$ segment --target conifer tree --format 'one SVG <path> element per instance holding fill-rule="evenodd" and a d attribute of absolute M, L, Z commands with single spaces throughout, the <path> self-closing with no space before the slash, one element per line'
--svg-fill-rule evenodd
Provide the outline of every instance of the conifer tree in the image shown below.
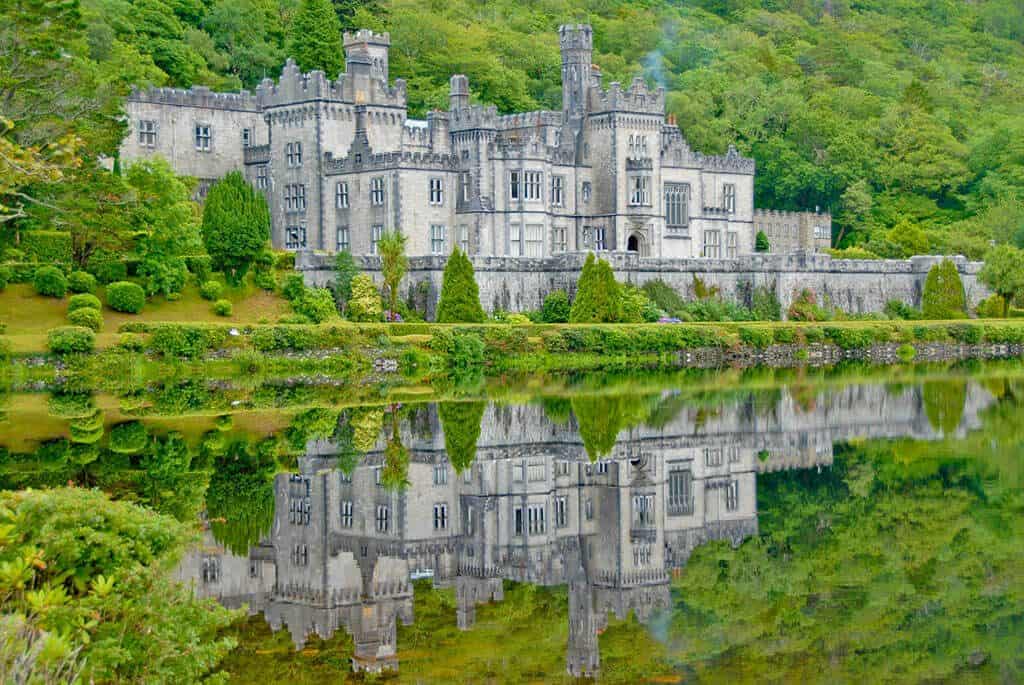
<path fill-rule="evenodd" d="M 390 321 L 395 320 L 398 300 L 398 289 L 401 281 L 408 269 L 408 259 L 405 253 L 407 237 L 399 231 L 385 233 L 378 242 L 378 252 L 381 258 L 381 268 L 384 281 L 388 291 L 388 308 Z"/>
<path fill-rule="evenodd" d="M 578 281 L 576 295 L 570 311 L 570 323 L 612 323 L 620 320 L 622 305 L 619 286 L 609 263 L 602 259 L 596 259 L 591 252 L 587 258 Z"/>
<path fill-rule="evenodd" d="M 766 234 L 762 231 L 758 231 L 755 237 L 755 252 L 770 252 L 770 244 Z"/>
<path fill-rule="evenodd" d="M 475 279 L 472 263 L 460 249 L 456 247 L 447 261 L 443 277 L 442 289 L 436 319 L 440 323 L 480 323 L 486 319 L 479 298 L 479 289 Z"/>
<path fill-rule="evenodd" d="M 288 52 L 303 72 L 321 70 L 331 79 L 336 78 L 342 70 L 344 53 L 341 38 L 342 31 L 338 17 L 329 0 L 303 0 L 289 28 Z"/>
<path fill-rule="evenodd" d="M 214 269 L 222 271 L 230 282 L 239 283 L 258 254 L 264 249 L 269 239 L 270 217 L 268 206 L 263 195 L 255 191 L 239 172 L 235 171 L 228 174 L 209 189 L 203 210 L 202 229 L 203 242 Z"/>
<path fill-rule="evenodd" d="M 924 287 L 922 298 L 922 313 L 926 319 L 938 319 L 961 318 L 965 317 L 966 305 L 964 287 L 956 266 L 950 259 L 944 259 L 941 263 L 933 266 L 929 271 Z"/>

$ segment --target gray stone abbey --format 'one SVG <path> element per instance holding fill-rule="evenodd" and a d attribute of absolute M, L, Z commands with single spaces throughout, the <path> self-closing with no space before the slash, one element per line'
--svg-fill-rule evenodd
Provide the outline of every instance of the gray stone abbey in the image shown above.
<path fill-rule="evenodd" d="M 664 89 L 651 90 L 639 76 L 626 88 L 615 82 L 605 89 L 599 69 L 592 64 L 592 28 L 570 24 L 559 29 L 562 61 L 562 110 L 500 115 L 493 106 L 471 104 L 468 77 L 451 76 L 448 112 L 432 111 L 425 121 L 408 118 L 404 80 L 389 81 L 389 35 L 362 30 L 345 36 L 346 70 L 333 81 L 320 71 L 304 74 L 289 59 L 277 83 L 267 78 L 255 90 L 223 95 L 205 88 L 133 90 L 126 107 L 131 129 L 120 150 L 125 163 L 155 154 L 167 158 L 178 172 L 200 178 L 200 193 L 223 174 L 239 169 L 267 197 L 272 216 L 274 247 L 372 255 L 383 232 L 400 230 L 407 235 L 410 256 L 446 255 L 456 246 L 473 255 L 541 258 L 581 250 L 633 251 L 644 257 L 729 259 L 753 252 L 757 229 L 771 237 L 773 251 L 813 250 L 830 245 L 831 219 L 827 214 L 756 211 L 753 202 L 754 161 L 731 149 L 721 157 L 693 151 L 672 119 L 666 119 Z"/>

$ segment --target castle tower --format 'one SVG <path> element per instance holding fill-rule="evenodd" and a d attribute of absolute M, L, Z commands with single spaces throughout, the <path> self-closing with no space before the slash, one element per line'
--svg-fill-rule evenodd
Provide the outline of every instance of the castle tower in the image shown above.
<path fill-rule="evenodd" d="M 464 108 L 469 106 L 469 88 L 468 79 L 465 75 L 459 74 L 451 76 L 450 83 L 449 112 Z"/>
<path fill-rule="evenodd" d="M 562 65 L 562 87 L 563 95 L 562 108 L 567 117 L 577 117 L 585 114 L 587 90 L 591 82 L 592 46 L 592 30 L 590 25 L 562 25 L 559 30 Z"/>
<path fill-rule="evenodd" d="M 377 34 L 367 29 L 362 29 L 354 33 L 344 32 L 343 42 L 347 63 L 355 52 L 365 53 L 369 60 L 371 77 L 381 80 L 387 83 L 388 79 L 388 62 L 390 42 L 389 33 Z"/>

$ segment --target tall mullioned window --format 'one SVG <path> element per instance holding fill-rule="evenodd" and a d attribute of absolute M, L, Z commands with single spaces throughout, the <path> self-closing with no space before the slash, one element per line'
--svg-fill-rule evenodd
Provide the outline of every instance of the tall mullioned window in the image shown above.
<path fill-rule="evenodd" d="M 431 253 L 440 255 L 445 253 L 446 237 L 446 229 L 444 225 L 430 225 L 430 235 Z"/>
<path fill-rule="evenodd" d="M 378 245 L 383 235 L 384 229 L 383 225 L 379 224 L 371 226 L 371 255 L 378 255 Z"/>
<path fill-rule="evenodd" d="M 375 206 L 382 206 L 385 202 L 385 182 L 384 177 L 380 176 L 371 178 L 371 204 Z"/>
<path fill-rule="evenodd" d="M 514 223 L 509 225 L 509 254 L 512 256 L 519 256 L 523 255 L 522 244 L 521 225 L 517 223 Z"/>
<path fill-rule="evenodd" d="M 607 249 L 606 234 L 606 229 L 603 227 L 594 227 L 593 232 L 593 248 L 598 251 L 602 251 Z"/>
<path fill-rule="evenodd" d="M 735 213 L 736 209 L 736 191 L 735 184 L 729 183 L 723 184 L 723 210 L 729 213 Z"/>
<path fill-rule="evenodd" d="M 471 177 L 469 172 L 460 172 L 459 177 L 460 181 L 462 202 L 468 202 L 471 198 Z"/>
<path fill-rule="evenodd" d="M 305 184 L 286 184 L 284 192 L 285 204 L 285 208 L 286 212 L 304 212 L 307 207 L 306 203 Z"/>
<path fill-rule="evenodd" d="M 209 124 L 196 124 L 194 130 L 195 146 L 196 150 L 205 152 L 210 151 L 212 143 L 212 130 Z"/>
<path fill-rule="evenodd" d="M 567 250 L 567 228 L 564 226 L 553 226 L 551 230 L 552 232 L 552 252 L 563 252 Z"/>
<path fill-rule="evenodd" d="M 336 250 L 339 252 L 350 251 L 350 231 L 348 226 L 344 226 L 337 228 L 336 239 Z"/>
<path fill-rule="evenodd" d="M 302 166 L 302 146 L 301 142 L 293 142 L 291 143 L 286 143 L 285 150 L 286 164 L 290 167 L 297 167 Z"/>
<path fill-rule="evenodd" d="M 470 234 L 468 225 L 463 224 L 458 226 L 458 239 L 459 247 L 464 253 L 469 254 L 470 246 Z"/>
<path fill-rule="evenodd" d="M 703 256 L 707 258 L 721 258 L 721 232 L 718 230 L 706 230 L 704 233 L 704 239 Z"/>
<path fill-rule="evenodd" d="M 267 189 L 269 186 L 268 165 L 258 165 L 256 168 L 256 187 L 259 189 Z"/>
<path fill-rule="evenodd" d="M 738 480 L 731 480 L 726 487 L 725 490 L 726 510 L 731 512 L 733 511 L 737 511 L 739 507 L 739 484 Z"/>
<path fill-rule="evenodd" d="M 564 205 L 564 177 L 559 175 L 553 175 L 551 178 L 551 205 L 560 207 Z"/>
<path fill-rule="evenodd" d="M 726 232 L 726 257 L 731 259 L 737 257 L 738 253 L 738 234 L 735 232 Z"/>
<path fill-rule="evenodd" d="M 648 176 L 642 175 L 638 175 L 630 177 L 630 193 L 629 204 L 632 206 L 647 206 L 651 204 L 650 193 L 650 180 Z"/>
<path fill-rule="evenodd" d="M 509 175 L 509 200 L 520 200 L 522 193 L 521 182 L 522 180 L 520 171 L 511 171 Z"/>
<path fill-rule="evenodd" d="M 434 530 L 446 530 L 448 526 L 448 515 L 447 504 L 435 504 L 433 509 L 434 517 Z"/>
<path fill-rule="evenodd" d="M 443 205 L 444 200 L 443 185 L 443 179 L 438 177 L 429 178 L 429 204 L 438 206 Z"/>
<path fill-rule="evenodd" d="M 543 186 L 542 179 L 542 172 L 532 171 L 527 171 L 524 175 L 524 200 L 542 200 L 542 190 Z"/>
<path fill-rule="evenodd" d="M 670 232 L 682 232 L 688 225 L 688 212 L 690 188 L 689 184 L 683 184 L 667 183 L 665 187 L 665 206 L 666 226 Z"/>
<path fill-rule="evenodd" d="M 349 197 L 348 182 L 338 182 L 336 185 L 336 208 L 344 209 L 349 207 Z"/>
<path fill-rule="evenodd" d="M 242 128 L 242 144 L 243 148 L 249 148 L 252 144 L 252 140 L 251 129 L 247 128 Z"/>
<path fill-rule="evenodd" d="M 524 256 L 533 257 L 543 257 L 543 224 L 526 224 L 525 229 Z"/>
<path fill-rule="evenodd" d="M 140 120 L 138 124 L 139 140 L 139 144 L 146 147 L 154 147 L 156 143 L 156 122 L 151 120 Z"/>

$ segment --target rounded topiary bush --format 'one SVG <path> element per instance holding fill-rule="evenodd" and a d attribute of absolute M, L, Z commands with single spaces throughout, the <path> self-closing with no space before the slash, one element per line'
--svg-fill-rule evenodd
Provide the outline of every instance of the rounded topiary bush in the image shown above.
<path fill-rule="evenodd" d="M 135 314 L 141 312 L 145 302 L 145 293 L 141 286 L 127 281 L 120 281 L 111 284 L 107 287 L 106 298 L 108 306 L 115 311 Z"/>
<path fill-rule="evenodd" d="M 81 326 L 65 326 L 52 329 L 48 332 L 48 349 L 54 354 L 66 354 L 91 352 L 95 346 L 95 334 L 92 329 Z"/>
<path fill-rule="evenodd" d="M 80 309 L 93 309 L 97 311 L 102 311 L 102 305 L 98 297 L 89 293 L 79 293 L 81 294 L 72 295 L 68 303 L 67 314 Z"/>
<path fill-rule="evenodd" d="M 74 271 L 67 277 L 68 289 L 74 293 L 93 293 L 97 284 L 96 278 L 90 273 L 83 271 Z"/>
<path fill-rule="evenodd" d="M 41 295 L 61 298 L 66 294 L 68 286 L 68 282 L 62 271 L 56 267 L 50 266 L 39 268 L 35 273 L 33 279 L 33 285 L 36 292 Z"/>
<path fill-rule="evenodd" d="M 200 286 L 200 294 L 202 298 L 211 301 L 217 300 L 220 296 L 223 290 L 223 285 L 217 281 L 208 280 Z"/>
<path fill-rule="evenodd" d="M 231 316 L 233 311 L 232 303 L 230 301 L 223 299 L 219 299 L 213 305 L 213 311 L 216 315 L 224 317 Z"/>
<path fill-rule="evenodd" d="M 87 307 L 73 310 L 68 313 L 68 320 L 73 325 L 86 327 L 97 333 L 102 329 L 103 321 L 101 311 Z"/>
<path fill-rule="evenodd" d="M 145 426 L 140 422 L 134 421 L 116 425 L 110 430 L 108 446 L 111 451 L 120 454 L 135 454 L 141 452 L 147 445 L 149 436 Z"/>

